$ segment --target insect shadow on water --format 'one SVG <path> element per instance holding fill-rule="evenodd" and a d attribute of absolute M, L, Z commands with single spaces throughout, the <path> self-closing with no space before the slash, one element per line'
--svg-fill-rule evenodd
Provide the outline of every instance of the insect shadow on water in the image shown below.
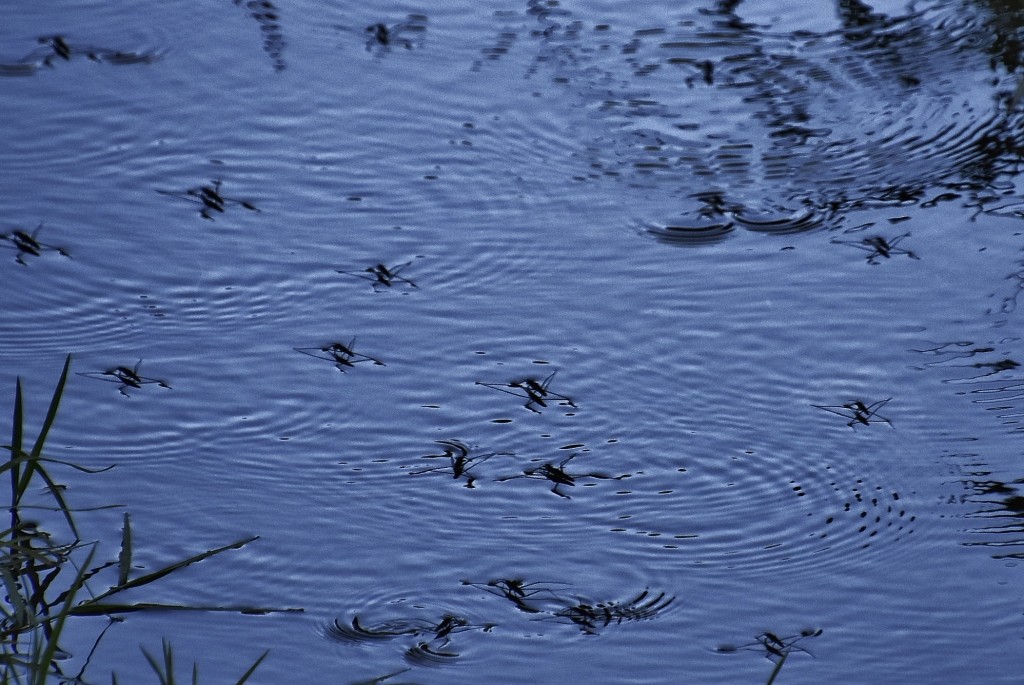
<path fill-rule="evenodd" d="M 450 648 L 453 635 L 463 632 L 478 630 L 489 633 L 496 624 L 473 624 L 466 618 L 450 613 L 444 613 L 437 622 L 426 619 L 397 619 L 370 626 L 363 625 L 357 614 L 348 624 L 337 619 L 326 627 L 327 636 L 340 642 L 367 642 L 388 641 L 398 638 L 413 638 L 413 643 L 406 651 L 405 655 L 408 660 L 419 664 L 442 663 L 460 657 L 459 653 Z"/>
<path fill-rule="evenodd" d="M 141 376 L 138 372 L 142 362 L 141 358 L 134 367 L 120 366 L 101 372 L 84 372 L 77 375 L 105 381 L 119 383 L 118 391 L 125 396 L 130 396 L 126 389 L 131 388 L 138 389 L 147 384 L 155 384 L 161 387 L 170 389 L 171 387 L 165 380 Z"/>
<path fill-rule="evenodd" d="M 347 345 L 340 342 L 333 342 L 321 347 L 292 348 L 296 351 L 309 356 L 331 362 L 344 374 L 347 368 L 354 368 L 355 363 L 366 362 L 371 362 L 376 365 L 385 366 L 383 362 L 371 356 L 354 352 L 355 337 Z"/>
<path fill-rule="evenodd" d="M 451 474 L 454 480 L 465 479 L 465 488 L 475 488 L 476 477 L 468 472 L 495 456 L 502 455 L 512 456 L 507 452 L 501 453 L 493 452 L 470 456 L 471 449 L 459 440 L 440 440 L 436 443 L 444 447 L 443 454 L 424 455 L 423 459 L 447 459 L 448 463 L 443 465 L 409 472 L 410 475 L 420 475 L 434 473 L 446 473 Z"/>
<path fill-rule="evenodd" d="M 385 287 L 389 288 L 394 286 L 396 282 L 404 283 L 413 288 L 418 288 L 417 284 L 410 280 L 399 275 L 400 271 L 412 264 L 411 261 L 392 267 L 388 267 L 381 263 L 366 268 L 360 271 L 352 271 L 336 270 L 337 273 L 354 276 L 363 279 L 373 281 L 372 286 L 375 292 L 379 292 L 380 288 Z"/>
<path fill-rule="evenodd" d="M 776 665 L 765 685 L 772 685 L 786 660 L 793 651 L 802 651 L 813 658 L 813 654 L 797 643 L 805 639 L 820 636 L 824 631 L 820 629 L 804 629 L 799 634 L 781 637 L 776 633 L 769 631 L 765 631 L 757 635 L 754 642 L 739 646 L 729 645 L 721 645 L 715 650 L 721 653 L 734 653 L 738 651 L 764 651 L 765 657 Z"/>
<path fill-rule="evenodd" d="M 554 401 L 563 406 L 578 408 L 572 399 L 567 396 L 555 393 L 548 388 L 557 371 L 557 369 L 547 376 L 542 382 L 532 377 L 517 380 L 507 383 L 498 383 L 477 381 L 476 384 L 520 397 L 526 399 L 525 408 L 536 413 L 541 413 L 537 407 L 548 407 L 548 402 Z"/>
<path fill-rule="evenodd" d="M 848 426 L 854 429 L 856 424 L 867 425 L 871 423 L 885 423 L 894 428 L 891 420 L 878 414 L 877 411 L 889 402 L 893 398 L 887 398 L 867 405 L 861 400 L 856 400 L 840 405 L 812 405 L 812 406 L 849 419 Z"/>
<path fill-rule="evenodd" d="M 879 264 L 878 259 L 883 258 L 888 259 L 895 255 L 905 255 L 912 259 L 920 259 L 914 252 L 897 247 L 900 242 L 912 234 L 908 232 L 890 239 L 880 236 L 874 236 L 852 241 L 840 240 L 832 240 L 831 243 L 849 245 L 868 252 L 867 263 L 874 265 Z"/>
<path fill-rule="evenodd" d="M 54 251 L 63 256 L 70 258 L 70 254 L 62 247 L 42 242 L 37 238 L 43 226 L 42 222 L 32 233 L 17 228 L 8 233 L 0 234 L 0 238 L 9 242 L 17 252 L 15 259 L 18 263 L 27 266 L 25 256 L 40 256 L 45 251 Z"/>
<path fill-rule="evenodd" d="M 74 57 L 81 55 L 94 62 L 116 64 L 131 64 L 148 63 L 156 60 L 156 55 L 149 53 L 130 52 L 94 46 L 72 44 L 62 35 L 40 36 L 36 41 L 40 46 L 15 63 L 0 64 L 0 74 L 9 75 L 32 75 L 40 66 L 53 67 L 56 61 L 70 62 Z"/>
<path fill-rule="evenodd" d="M 207 185 L 203 185 L 181 191 L 157 190 L 157 193 L 181 199 L 201 205 L 200 214 L 205 219 L 213 220 L 213 216 L 210 212 L 224 213 L 228 205 L 237 205 L 254 212 L 261 211 L 250 202 L 243 200 L 226 196 L 220 193 L 222 181 L 218 179 Z"/>
<path fill-rule="evenodd" d="M 567 499 L 572 499 L 569 495 L 559 489 L 564 486 L 574 487 L 578 479 L 620 480 L 630 477 L 631 473 L 615 476 L 600 472 L 574 473 L 569 473 L 566 469 L 567 464 L 581 453 L 575 453 L 557 463 L 551 462 L 545 462 L 539 466 L 524 470 L 521 474 L 499 478 L 496 482 L 504 482 L 510 480 L 522 478 L 548 481 L 554 484 L 551 490 L 554 494 Z"/>

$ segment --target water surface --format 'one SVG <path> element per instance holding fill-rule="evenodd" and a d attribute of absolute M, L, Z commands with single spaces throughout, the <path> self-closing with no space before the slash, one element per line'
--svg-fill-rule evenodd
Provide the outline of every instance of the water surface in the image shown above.
<path fill-rule="evenodd" d="M 1024 663 L 1020 440 L 1024 382 L 1018 301 L 1024 282 L 1018 76 L 1020 14 L 984 3 L 708 3 L 458 3 L 439 8 L 403 3 L 222 2 L 205 4 L 76 2 L 60 10 L 16 2 L 0 36 L 0 166 L 6 170 L 1 232 L 38 230 L 38 256 L 1 242 L 0 410 L 8 414 L 17 375 L 23 377 L 37 417 L 67 352 L 85 375 L 126 365 L 164 383 L 125 388 L 87 375 L 72 378 L 51 444 L 61 457 L 116 470 L 96 477 L 68 473 L 69 497 L 83 506 L 121 502 L 133 513 L 140 564 L 148 568 L 255 533 L 260 541 L 156 585 L 138 600 L 304 606 L 302 616 L 132 615 L 103 639 L 88 673 L 94 680 L 148 678 L 140 652 L 167 637 L 212 680 L 234 678 L 267 647 L 257 682 L 356 682 L 410 669 L 392 682 L 764 683 L 773 668 L 757 636 L 815 631 L 784 665 L 784 682 L 1015 682 Z M 121 512 L 93 513 L 90 526 L 115 554 Z M 101 626 L 99 620 L 65 645 L 82 660 Z M 65 60 L 53 44 L 58 34 L 71 49 Z"/>

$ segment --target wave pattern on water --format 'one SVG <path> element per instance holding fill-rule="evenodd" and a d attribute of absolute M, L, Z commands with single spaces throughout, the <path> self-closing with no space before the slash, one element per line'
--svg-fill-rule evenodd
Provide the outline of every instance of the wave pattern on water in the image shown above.
<path fill-rule="evenodd" d="M 658 547 L 677 551 L 683 561 L 694 566 L 727 569 L 735 573 L 784 573 L 788 576 L 819 573 L 822 568 L 843 568 L 851 574 L 883 552 L 891 557 L 893 549 L 914 532 L 917 520 L 913 492 L 903 492 L 875 469 L 806 464 L 802 466 L 745 452 L 717 463 L 680 470 L 676 487 L 651 494 L 641 488 L 622 490 L 618 510 L 629 512 L 620 516 L 610 531 L 647 538 Z"/>
<path fill-rule="evenodd" d="M 590 120 L 580 128 L 593 137 L 589 177 L 610 178 L 631 187 L 672 193 L 684 215 L 718 217 L 717 230 L 688 228 L 694 222 L 647 218 L 640 221 L 656 239 L 675 244 L 699 244 L 723 237 L 730 222 L 752 231 L 792 233 L 830 224 L 829 213 L 880 203 L 920 203 L 935 186 L 979 192 L 1014 168 L 1024 142 L 1015 92 L 1017 81 L 1005 52 L 1013 34 L 973 7 L 932 7 L 898 16 L 876 13 L 858 2 L 839 3 L 840 29 L 779 33 L 744 20 L 740 3 L 722 3 L 714 10 L 680 11 L 677 20 L 658 27 L 632 28 L 613 22 L 585 25 L 565 9 L 534 2 L 526 12 L 537 24 L 504 31 L 490 57 L 496 60 L 515 43 L 509 36 L 527 33 L 538 48 L 529 75 L 546 75 L 580 101 Z M 722 199 L 716 204 L 706 202 L 709 194 Z"/>
<path fill-rule="evenodd" d="M 946 504 L 956 506 L 956 511 L 947 516 L 957 521 L 963 547 L 983 549 L 994 559 L 1009 560 L 1024 560 L 1024 476 L 1001 472 L 976 451 L 944 454 L 951 478 L 948 482 L 957 489 L 946 496 Z"/>
<path fill-rule="evenodd" d="M 971 451 L 949 451 L 941 456 L 952 478 L 947 482 L 956 489 L 944 496 L 945 503 L 958 507 L 955 512 L 945 516 L 958 521 L 962 546 L 986 550 L 995 559 L 1022 560 L 1024 555 L 1024 474 L 1018 466 L 997 466 L 1000 461 L 987 455 L 983 435 L 972 435 L 965 439 L 973 446 Z M 940 376 L 940 382 L 984 412 L 984 419 L 996 426 L 996 430 L 1018 436 L 1024 429 L 1024 376 L 1021 372 L 1019 337 L 1008 336 L 989 340 L 924 341 L 911 351 L 919 356 L 914 361 L 925 360 L 913 367 Z"/>
<path fill-rule="evenodd" d="M 976 617 L 931 594 L 887 587 L 885 568 L 944 574 L 933 532 L 918 466 L 934 466 L 902 437 L 942 423 L 905 407 L 939 387 L 995 421 L 997 438 L 1018 434 L 1024 401 L 1018 341 L 936 343 L 919 358 L 942 382 L 904 385 L 904 317 L 949 318 L 949 306 L 918 280 L 942 247 L 928 228 L 874 236 L 866 223 L 836 234 L 849 212 L 916 204 L 921 210 L 993 190 L 1019 144 L 1010 65 L 989 53 L 978 11 L 928 10 L 891 18 L 841 1 L 840 27 L 781 33 L 742 18 L 752 3 L 722 2 L 713 10 L 601 3 L 586 17 L 551 0 L 454 25 L 452 8 L 400 27 L 381 12 L 343 36 L 355 49 L 331 52 L 320 43 L 331 20 L 238 0 L 211 10 L 210 22 L 183 12 L 180 26 L 215 30 L 148 69 L 102 69 L 82 60 L 53 68 L 54 77 L 3 81 L 29 95 L 2 103 L 39 133 L 0 152 L 22 181 L 15 221 L 48 221 L 38 238 L 70 253 L 25 254 L 5 225 L 1 269 L 13 301 L 5 306 L 0 351 L 10 375 L 73 347 L 78 371 L 60 418 L 76 428 L 55 438 L 88 460 L 119 463 L 127 496 L 162 520 L 161 539 L 189 538 L 193 524 L 254 527 L 269 539 L 238 590 L 287 593 L 317 587 L 319 641 L 312 648 L 286 630 L 275 635 L 322 670 L 333 639 L 344 665 L 443 667 L 444 682 L 477 682 L 505 658 L 511 682 L 537 682 L 536 660 L 600 663 L 577 657 L 599 641 L 609 663 L 627 653 L 671 681 L 665 659 L 693 657 L 711 611 L 742 611 L 767 624 L 790 610 L 842 628 L 847 642 L 860 624 L 883 636 L 906 628 L 892 598 L 939 625 Z M 954 488 L 961 497 L 962 543 L 1019 559 L 1021 478 L 964 458 Z M 700 245 L 811 233 L 802 251 L 723 250 L 718 261 L 692 260 L 614 230 L 622 226 L 669 245 Z M 86 75 L 79 110 L 37 107 L 54 99 L 53 82 L 77 69 Z M 344 60 L 345 78 L 309 89 L 302 70 L 318 74 Z M 120 76 L 154 78 L 126 107 Z M 230 42 L 216 30 L 225 15 L 242 29 Z M 861 666 L 835 649 L 824 668 Z M 1012 187 L 1002 187 L 1004 216 L 1017 217 Z M 504 641 L 473 666 L 474 649 Z M 701 682 L 729 680 L 717 664 Z M 288 69 L 283 63 L 283 19 L 288 21 Z M 67 216 L 37 216 L 31 201 Z M 80 215 L 97 226 L 68 233 Z M 260 55 L 253 19 L 267 35 Z"/>

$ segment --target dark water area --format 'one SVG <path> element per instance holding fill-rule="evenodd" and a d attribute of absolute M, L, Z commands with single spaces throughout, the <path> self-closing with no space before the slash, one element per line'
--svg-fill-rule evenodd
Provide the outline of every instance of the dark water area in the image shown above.
<path fill-rule="evenodd" d="M 765 683 L 773 667 L 765 633 L 798 641 L 777 683 L 1019 683 L 1024 663 L 1024 331 L 1018 306 L 1024 288 L 1022 10 L 1010 2 L 719 2 L 313 3 L 305 0 L 99 3 L 9 3 L 0 35 L 0 415 L 10 416 L 16 377 L 23 378 L 30 419 L 38 422 L 66 353 L 74 354 L 73 374 L 49 446 L 55 456 L 112 472 L 65 475 L 69 499 L 83 507 L 122 503 L 134 518 L 138 566 L 150 569 L 250 534 L 261 540 L 139 591 L 138 601 L 304 606 L 303 615 L 133 614 L 103 637 L 87 673 L 92 682 L 150 682 L 139 644 L 154 652 L 164 637 L 210 681 L 234 681 L 266 647 L 272 650 L 253 682 L 362 682 L 401 671 L 387 683 Z M 115 556 L 123 510 L 96 510 L 84 526 Z M 84 618 L 64 645 L 76 670 L 105 623 Z"/>

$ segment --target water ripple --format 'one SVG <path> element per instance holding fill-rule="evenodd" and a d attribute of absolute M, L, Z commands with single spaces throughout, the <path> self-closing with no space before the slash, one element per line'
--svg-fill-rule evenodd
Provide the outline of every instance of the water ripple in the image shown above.
<path fill-rule="evenodd" d="M 878 554 L 892 555 L 892 549 L 914 532 L 917 520 L 913 492 L 902 492 L 870 469 L 808 464 L 802 466 L 789 459 L 761 457 L 751 451 L 715 462 L 680 470 L 675 487 L 657 493 L 627 490 L 617 506 L 629 513 L 618 516 L 612 531 L 646 538 L 659 547 L 676 550 L 687 563 L 704 568 L 718 568 L 744 574 L 784 573 L 788 576 L 814 575 L 824 568 L 844 567 L 849 572 L 874 561 Z"/>
<path fill-rule="evenodd" d="M 702 13 L 681 12 L 677 22 L 634 30 L 610 22 L 597 31 L 572 20 L 569 12 L 534 17 L 546 26 L 533 34 L 539 50 L 535 68 L 578 97 L 591 119 L 582 129 L 599 141 L 589 148 L 590 168 L 631 187 L 671 193 L 685 206 L 694 192 L 723 194 L 729 208 L 720 214 L 748 230 L 773 233 L 799 232 L 827 225 L 834 210 L 884 201 L 923 201 L 925 190 L 941 186 L 979 191 L 1013 168 L 1024 141 L 1013 96 L 1017 79 L 999 58 L 1005 38 L 978 9 L 938 6 L 896 17 L 869 11 L 870 19 L 842 5 L 839 29 L 783 33 L 742 21 L 745 6 L 730 4 Z M 711 243 L 725 235 L 725 220 L 710 227 L 649 217 L 640 222 L 654 238 L 676 244 Z"/>

